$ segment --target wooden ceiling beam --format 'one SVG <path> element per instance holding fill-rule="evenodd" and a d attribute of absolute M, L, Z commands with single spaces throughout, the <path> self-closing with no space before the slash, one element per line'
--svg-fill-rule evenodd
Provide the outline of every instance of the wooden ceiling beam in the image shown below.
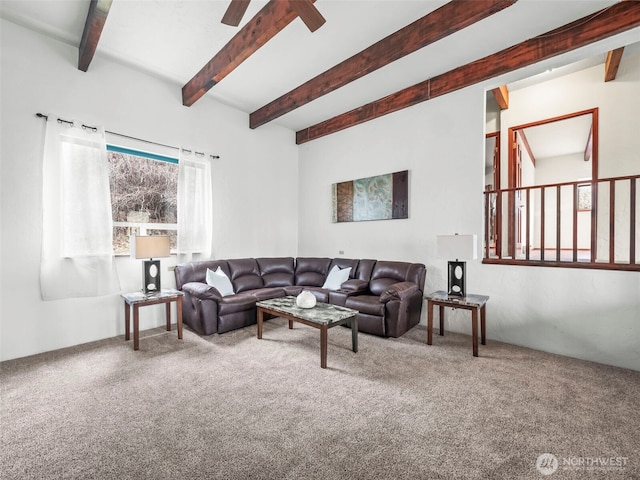
<path fill-rule="evenodd" d="M 78 70 L 86 72 L 93 58 L 105 23 L 112 4 L 112 0 L 91 0 L 79 48 Z"/>
<path fill-rule="evenodd" d="M 292 7 L 311 32 L 314 32 L 323 25 L 326 21 L 320 12 L 316 8 L 311 0 L 289 0 Z"/>
<path fill-rule="evenodd" d="M 231 26 L 238 26 L 242 19 L 249 5 L 250 0 L 231 0 L 229 5 L 223 16 L 221 23 Z"/>
<path fill-rule="evenodd" d="M 506 8 L 514 4 L 517 0 L 478 0 L 470 2 L 466 0 L 454 0 L 446 4 L 340 63 L 250 114 L 250 128 L 256 128 L 271 121 L 380 68 Z"/>
<path fill-rule="evenodd" d="M 620 2 L 593 14 L 556 29 L 442 74 L 340 115 L 296 132 L 296 143 L 301 144 L 374 119 L 385 115 L 509 72 L 598 41 L 611 36 L 640 26 L 640 2 Z"/>
<path fill-rule="evenodd" d="M 608 52 L 605 63 L 605 77 L 604 81 L 607 82 L 614 80 L 616 77 L 617 73 L 621 60 L 624 51 L 624 47 L 622 47 Z"/>
<path fill-rule="evenodd" d="M 509 93 L 507 85 L 503 85 L 492 90 L 492 92 L 496 101 L 496 102 L 501 110 L 506 110 L 509 106 Z"/>
<path fill-rule="evenodd" d="M 191 106 L 209 90 L 237 67 L 295 19 L 298 15 L 288 1 L 270 0 L 261 11 L 241 28 L 239 32 L 182 88 L 183 105 Z"/>

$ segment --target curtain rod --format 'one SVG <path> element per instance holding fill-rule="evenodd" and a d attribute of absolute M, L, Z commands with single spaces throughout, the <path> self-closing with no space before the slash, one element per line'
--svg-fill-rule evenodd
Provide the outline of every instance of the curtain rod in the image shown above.
<path fill-rule="evenodd" d="M 193 153 L 198 156 L 203 156 L 206 154 L 203 152 L 198 152 L 183 148 L 160 143 L 147 140 L 111 131 L 105 130 L 105 132 L 114 135 L 134 140 L 143 142 L 154 145 L 161 146 L 167 148 L 178 150 L 188 153 Z M 72 126 L 74 121 L 70 121 L 59 118 L 57 118 L 57 123 L 64 123 Z M 80 126 L 84 129 L 88 129 L 94 131 L 92 132 L 98 131 L 96 127 L 83 124 Z M 48 116 L 44 114 L 40 113 L 36 113 L 36 117 L 45 119 L 45 121 L 48 121 Z M 221 157 L 217 155 L 209 155 L 211 159 L 218 159 Z"/>

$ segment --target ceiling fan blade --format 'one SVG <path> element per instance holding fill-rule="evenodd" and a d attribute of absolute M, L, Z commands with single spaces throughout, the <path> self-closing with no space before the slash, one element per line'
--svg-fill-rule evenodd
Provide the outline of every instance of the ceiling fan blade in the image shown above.
<path fill-rule="evenodd" d="M 312 33 L 323 25 L 326 21 L 320 12 L 316 8 L 311 0 L 290 0 L 290 4 Z"/>
<path fill-rule="evenodd" d="M 224 24 L 232 26 L 238 26 L 248 7 L 250 0 L 232 0 L 226 11 L 221 21 Z"/>

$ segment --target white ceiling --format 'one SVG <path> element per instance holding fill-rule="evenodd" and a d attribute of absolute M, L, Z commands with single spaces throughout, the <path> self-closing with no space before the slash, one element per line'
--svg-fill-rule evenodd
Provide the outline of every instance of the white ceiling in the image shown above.
<path fill-rule="evenodd" d="M 249 114 L 313 77 L 444 4 L 446 0 L 317 0 L 316 6 L 328 21 L 312 34 L 298 18 L 208 92 L 208 94 Z M 614 0 L 521 0 L 510 7 L 317 100 L 275 120 L 279 124 L 295 130 L 299 130 L 409 86 L 573 21 L 618 2 Z M 108 57 L 171 80 L 180 88 L 192 78 L 267 2 L 263 0 L 252 1 L 240 27 L 232 27 L 219 23 L 228 5 L 228 0 L 114 0 L 111 8 L 92 65 Z M 0 0 L 0 16 L 75 46 L 79 46 L 90 0 Z"/>
<path fill-rule="evenodd" d="M 583 154 L 587 146 L 590 134 L 592 123 L 592 115 L 588 114 L 523 129 L 532 152 L 536 160 L 541 160 L 547 158 L 578 153 Z"/>

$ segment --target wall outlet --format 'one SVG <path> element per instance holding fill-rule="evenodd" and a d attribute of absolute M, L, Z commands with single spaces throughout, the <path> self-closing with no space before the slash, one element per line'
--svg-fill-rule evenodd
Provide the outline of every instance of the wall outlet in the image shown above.
<path fill-rule="evenodd" d="M 343 250 L 339 250 L 339 252 L 338 252 L 341 256 L 342 254 L 343 256 L 344 252 Z"/>

